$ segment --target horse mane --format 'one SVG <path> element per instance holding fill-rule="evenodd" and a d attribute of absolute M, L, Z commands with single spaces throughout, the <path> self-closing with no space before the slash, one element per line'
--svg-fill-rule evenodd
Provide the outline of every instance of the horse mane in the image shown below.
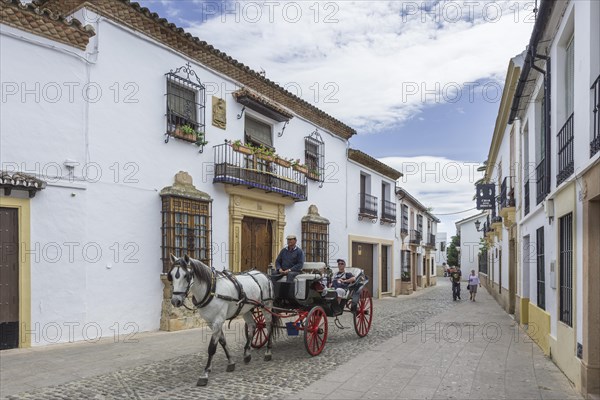
<path fill-rule="evenodd" d="M 193 273 L 194 277 L 200 282 L 204 282 L 209 285 L 211 284 L 212 276 L 211 268 L 202 262 L 202 261 L 190 258 L 190 263 Z"/>

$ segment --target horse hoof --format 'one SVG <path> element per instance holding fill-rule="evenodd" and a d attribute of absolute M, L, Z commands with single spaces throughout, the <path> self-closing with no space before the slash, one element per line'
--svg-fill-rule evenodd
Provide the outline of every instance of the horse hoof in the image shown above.
<path fill-rule="evenodd" d="M 235 369 L 235 363 L 231 364 L 228 364 L 226 370 L 228 372 L 233 372 Z"/>
<path fill-rule="evenodd" d="M 251 360 L 251 356 L 249 354 L 248 356 L 244 357 L 244 363 L 248 364 Z"/>
<path fill-rule="evenodd" d="M 197 382 L 197 386 L 206 386 L 208 382 L 208 378 L 199 378 Z"/>
<path fill-rule="evenodd" d="M 272 356 L 270 355 L 265 355 L 264 357 L 264 361 L 270 361 L 272 360 Z"/>

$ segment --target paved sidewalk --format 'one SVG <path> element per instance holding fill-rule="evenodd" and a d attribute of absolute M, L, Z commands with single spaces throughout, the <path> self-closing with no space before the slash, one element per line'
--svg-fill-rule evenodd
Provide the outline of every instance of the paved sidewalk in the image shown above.
<path fill-rule="evenodd" d="M 195 382 L 205 363 L 209 331 L 201 329 L 172 333 L 158 332 L 135 335 L 136 342 L 105 340 L 95 343 L 81 343 L 0 351 L 0 395 L 15 399 L 96 398 L 100 399 L 137 398 L 275 399 L 358 398 L 412 399 L 417 398 L 557 399 L 580 398 L 565 377 L 517 327 L 484 290 L 479 293 L 477 302 L 452 302 L 450 284 L 440 277 L 437 286 L 406 296 L 376 300 L 373 326 L 367 338 L 359 339 L 354 332 L 351 316 L 345 315 L 341 320 L 348 329 L 336 329 L 331 318 L 329 336 L 325 351 L 318 357 L 308 357 L 300 337 L 280 338 L 273 348 L 273 361 L 264 363 L 260 350 L 248 365 L 238 362 L 235 373 L 225 373 L 225 360 L 220 347 L 217 352 L 209 385 L 203 388 L 196 387 Z M 233 323 L 227 335 L 233 353 L 241 362 L 242 324 Z"/>
<path fill-rule="evenodd" d="M 463 284 L 462 299 L 451 310 L 419 324 L 407 324 L 400 335 L 340 366 L 292 397 L 299 399 L 556 399 L 581 399 L 566 377 L 555 365 L 500 307 L 484 288 L 480 288 L 476 301 L 471 302 Z M 442 281 L 441 285 L 450 288 L 449 282 Z"/>

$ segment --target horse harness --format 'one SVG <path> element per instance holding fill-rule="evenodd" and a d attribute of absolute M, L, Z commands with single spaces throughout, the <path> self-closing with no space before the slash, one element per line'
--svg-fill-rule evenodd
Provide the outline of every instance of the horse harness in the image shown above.
<path fill-rule="evenodd" d="M 234 274 L 227 270 L 218 271 L 213 267 L 210 268 L 211 274 L 210 285 L 207 289 L 206 293 L 202 300 L 198 301 L 192 295 L 192 302 L 196 308 L 202 308 L 208 306 L 214 297 L 227 301 L 237 302 L 237 308 L 232 317 L 228 318 L 230 321 L 236 318 L 240 313 L 245 304 L 252 304 L 258 306 L 264 306 L 264 303 L 248 299 L 242 286 Z M 237 299 L 233 297 L 216 293 L 216 281 L 219 276 L 224 276 L 232 282 L 237 291 L 238 295 Z M 261 301 L 272 300 L 271 289 L 269 285 L 269 298 L 265 299 L 264 300 L 262 287 L 253 275 L 249 273 L 247 275 L 251 277 L 255 282 L 259 288 Z M 191 274 L 189 274 L 188 285 L 185 292 L 172 292 L 176 295 L 182 295 L 186 298 L 191 286 Z M 167 279 L 172 280 L 170 273 Z M 176 274 L 180 274 L 178 270 Z"/>

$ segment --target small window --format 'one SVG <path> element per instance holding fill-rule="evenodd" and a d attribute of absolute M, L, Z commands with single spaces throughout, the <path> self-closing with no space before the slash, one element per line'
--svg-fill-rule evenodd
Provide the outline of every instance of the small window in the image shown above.
<path fill-rule="evenodd" d="M 245 120 L 245 138 L 246 142 L 252 143 L 253 145 L 264 146 L 271 148 L 273 147 L 272 130 L 270 125 L 252 118 L 246 115 Z"/>
<path fill-rule="evenodd" d="M 408 206 L 403 204 L 402 206 L 401 217 L 402 221 L 401 222 L 401 232 L 403 233 L 407 233 L 409 228 L 409 215 Z"/>
<path fill-rule="evenodd" d="M 302 248 L 305 254 L 305 261 L 310 262 L 321 262 L 328 263 L 328 256 L 329 236 L 328 229 L 329 225 L 325 223 L 307 222 L 302 222 Z"/>
<path fill-rule="evenodd" d="M 305 163 L 308 169 L 308 178 L 320 182 L 324 182 L 324 174 L 325 170 L 324 161 L 324 143 L 318 131 L 314 131 L 310 136 L 305 137 Z"/>
<path fill-rule="evenodd" d="M 167 134 L 171 134 L 175 133 L 177 129 L 184 126 L 188 126 L 198 132 L 205 132 L 205 88 L 201 83 L 195 72 L 191 68 L 189 63 L 184 66 L 177 69 L 166 74 L 167 80 Z M 195 82 L 190 79 L 194 78 Z"/>
<path fill-rule="evenodd" d="M 187 254 L 191 257 L 210 264 L 210 235 L 211 229 L 210 202 L 170 196 L 166 196 L 162 198 L 162 250 L 163 272 L 167 272 L 170 267 L 169 262 L 170 254 L 181 257 Z"/>

